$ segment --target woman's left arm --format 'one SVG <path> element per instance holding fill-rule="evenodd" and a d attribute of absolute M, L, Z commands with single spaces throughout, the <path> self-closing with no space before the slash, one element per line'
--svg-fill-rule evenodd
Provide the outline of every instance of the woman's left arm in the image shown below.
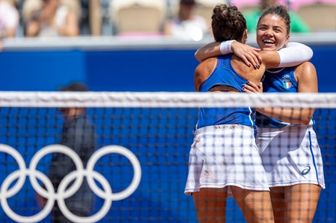
<path fill-rule="evenodd" d="M 314 112 L 314 108 L 274 108 L 267 107 L 263 108 L 256 108 L 257 111 L 265 115 L 293 124 L 308 124 L 312 118 Z M 298 93 L 317 93 L 318 91 L 317 73 L 315 68 L 313 64 L 309 62 L 305 62 L 297 67 L 295 70 L 295 76 L 298 83 Z M 244 86 L 244 91 L 247 93 L 261 93 L 262 89 L 261 84 L 257 85 L 249 82 L 248 84 Z"/>

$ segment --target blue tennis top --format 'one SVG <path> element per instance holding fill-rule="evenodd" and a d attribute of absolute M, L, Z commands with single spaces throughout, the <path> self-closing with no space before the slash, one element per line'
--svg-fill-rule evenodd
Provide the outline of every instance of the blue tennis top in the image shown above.
<path fill-rule="evenodd" d="M 200 108 L 198 118 L 197 128 L 214 125 L 231 124 L 239 124 L 249 126 L 254 126 L 254 113 L 251 108 L 247 107 L 243 108 L 219 108 Z M 217 64 L 215 69 L 210 75 L 201 85 L 199 91 L 202 92 L 209 92 L 213 87 L 218 86 L 224 86 L 229 87 L 234 89 L 238 92 L 242 92 L 242 87 L 248 82 L 235 72 L 231 64 L 232 55 L 226 55 L 224 56 L 219 56 L 217 59 Z"/>
<path fill-rule="evenodd" d="M 298 92 L 298 84 L 295 78 L 295 67 L 291 67 L 289 68 L 285 68 L 277 72 L 267 71 L 265 73 L 263 84 L 263 91 L 267 93 L 294 93 Z M 258 127 L 262 127 L 279 128 L 289 125 L 289 123 L 283 122 L 277 119 L 266 116 L 257 112 L 256 119 L 256 123 Z"/>

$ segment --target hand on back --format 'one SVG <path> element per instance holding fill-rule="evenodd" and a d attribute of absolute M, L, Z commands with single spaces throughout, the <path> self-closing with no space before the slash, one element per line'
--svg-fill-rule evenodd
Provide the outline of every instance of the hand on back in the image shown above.
<path fill-rule="evenodd" d="M 232 44 L 232 50 L 233 54 L 242 59 L 244 63 L 248 66 L 252 66 L 256 69 L 258 69 L 259 68 L 261 63 L 262 63 L 262 59 L 260 55 L 259 56 L 260 49 L 241 43 L 237 41 L 234 41 Z"/>
<path fill-rule="evenodd" d="M 257 84 L 250 81 L 248 83 L 244 85 L 243 90 L 246 93 L 262 93 L 263 91 L 263 89 L 262 82 L 260 82 Z"/>

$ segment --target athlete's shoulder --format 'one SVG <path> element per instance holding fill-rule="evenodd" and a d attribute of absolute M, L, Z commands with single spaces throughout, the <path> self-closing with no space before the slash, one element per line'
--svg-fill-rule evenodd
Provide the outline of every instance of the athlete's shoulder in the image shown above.
<path fill-rule="evenodd" d="M 208 58 L 199 63 L 195 70 L 195 72 L 201 72 L 199 73 L 206 72 L 210 69 L 210 70 L 214 68 L 216 66 L 217 62 L 217 58 L 215 57 L 210 57 L 212 58 Z"/>
<path fill-rule="evenodd" d="M 298 78 L 303 77 L 316 76 L 316 69 L 314 65 L 312 63 L 308 61 L 309 62 L 305 62 L 297 66 L 295 70 L 295 76 Z"/>
<path fill-rule="evenodd" d="M 213 57 L 211 58 L 209 58 L 203 61 L 196 67 L 194 77 L 195 88 L 197 91 L 201 83 L 205 80 L 212 74 L 216 67 L 217 63 L 217 58 Z"/>
<path fill-rule="evenodd" d="M 308 72 L 315 71 L 315 67 L 311 62 L 307 61 L 308 62 L 304 62 L 296 67 L 295 71 L 298 72 L 305 72 L 303 73 Z"/>
<path fill-rule="evenodd" d="M 295 69 L 295 76 L 299 84 L 299 91 L 302 92 L 306 91 L 309 92 L 316 92 L 318 91 L 317 82 L 318 82 L 317 77 L 317 73 L 314 65 L 310 62 L 304 62 Z"/>

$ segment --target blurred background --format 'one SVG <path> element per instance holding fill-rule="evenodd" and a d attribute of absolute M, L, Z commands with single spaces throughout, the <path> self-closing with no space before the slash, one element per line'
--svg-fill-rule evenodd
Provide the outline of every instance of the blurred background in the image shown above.
<path fill-rule="evenodd" d="M 248 43 L 255 45 L 255 27 L 259 16 L 264 7 L 274 4 L 283 4 L 289 8 L 292 22 L 291 40 L 306 43 L 314 49 L 313 62 L 318 70 L 321 92 L 334 92 L 335 88 L 329 79 L 335 77 L 332 73 L 336 52 L 336 0 L 198 0 L 7 0 L 0 0 L 0 90 L 30 90 L 45 91 L 55 90 L 70 81 L 83 81 L 94 91 L 193 91 L 193 72 L 197 63 L 193 55 L 197 48 L 213 40 L 210 28 L 212 9 L 218 3 L 236 5 L 246 16 L 249 34 Z"/>
<path fill-rule="evenodd" d="M 319 92 L 336 92 L 336 77 L 334 65 L 336 61 L 336 0 L 235 0 L 229 1 L 219 0 L 60 0 L 0 0 L 0 91 L 55 91 L 72 81 L 84 82 L 92 91 L 194 91 L 193 82 L 194 70 L 198 63 L 194 57 L 195 50 L 213 40 L 209 25 L 213 7 L 219 3 L 235 5 L 245 14 L 249 32 L 248 43 L 255 45 L 255 25 L 262 9 L 268 4 L 283 4 L 289 8 L 292 21 L 291 41 L 298 41 L 308 45 L 315 51 L 312 60 L 318 71 Z M 122 121 L 134 122 L 133 116 L 129 119 L 117 112 L 112 121 L 104 121 L 101 117 L 113 117 L 110 113 L 98 113 L 96 126 L 111 125 L 100 129 L 107 132 L 108 137 L 102 144 L 111 144 L 124 145 L 139 152 L 142 163 L 151 163 L 144 171 L 143 186 L 134 199 L 125 201 L 127 206 L 130 202 L 137 207 L 149 207 L 145 213 L 139 208 L 138 212 L 129 212 L 127 208 L 121 214 L 118 205 L 122 208 L 125 203 L 117 202 L 112 209 L 112 216 L 137 217 L 146 222 L 157 222 L 152 213 L 153 207 L 158 216 L 166 222 L 195 222 L 195 215 L 191 198 L 183 194 L 186 172 L 181 170 L 181 166 L 173 166 L 177 161 L 186 164 L 195 119 L 173 119 L 178 116 L 171 110 L 161 109 L 148 114 L 167 114 L 167 119 L 160 117 L 152 120 L 139 122 L 139 127 L 133 123 L 125 126 L 133 126 L 128 134 L 128 128 L 114 124 Z M 335 222 L 336 216 L 334 178 L 335 180 L 335 133 L 335 120 L 327 118 L 320 114 L 319 134 L 327 136 L 320 142 L 325 150 L 327 190 L 323 193 L 315 222 Z M 38 139 L 36 131 L 47 132 L 46 127 L 40 129 L 28 127 L 24 128 L 13 125 L 14 131 L 22 131 L 22 135 L 31 135 Z M 25 140 L 17 141 L 10 131 L 1 135 L 8 140 L 12 140 L 15 148 L 26 148 Z M 162 184 L 152 193 L 153 185 L 147 177 L 156 176 Z M 50 137 L 46 140 L 40 140 L 39 144 L 31 146 L 34 151 L 42 144 L 51 144 L 54 139 Z M 162 126 L 167 135 L 157 136 L 156 130 L 148 126 Z M 242 222 L 242 216 L 237 208 L 228 214 L 241 217 L 233 222 Z M 45 123 L 50 120 L 43 116 L 35 122 Z M 22 119 L 29 124 L 32 118 L 23 116 Z M 148 145 L 147 138 L 154 141 L 153 148 Z M 16 119 L 18 115 L 12 109 L 8 109 Z M 175 194 L 164 193 L 173 187 Z M 174 150 L 169 150 L 169 142 L 173 142 Z M 191 122 L 182 127 L 175 123 Z M 149 136 L 147 131 L 156 132 Z M 162 159 L 169 164 L 162 165 Z M 159 152 L 156 156 L 152 151 Z M 117 182 L 120 175 L 116 174 Z M 112 134 L 116 139 L 111 140 Z"/>

